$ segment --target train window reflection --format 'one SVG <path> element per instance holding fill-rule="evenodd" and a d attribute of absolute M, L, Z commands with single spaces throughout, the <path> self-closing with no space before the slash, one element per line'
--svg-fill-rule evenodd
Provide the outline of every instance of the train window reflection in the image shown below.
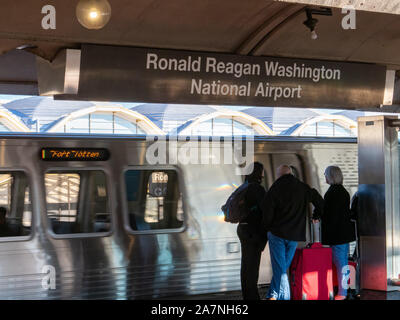
<path fill-rule="evenodd" d="M 24 172 L 11 172 L 9 173 L 0 173 L 0 237 L 26 236 L 30 234 L 31 230 L 32 209 L 31 206 L 30 194 L 27 177 Z"/>
<path fill-rule="evenodd" d="M 174 229 L 182 227 L 184 218 L 183 212 L 182 195 L 179 189 L 178 176 L 174 170 L 130 170 L 125 173 L 125 180 L 127 193 L 126 195 L 128 204 L 129 222 L 131 229 L 139 231 L 147 230 L 168 229 Z"/>
<path fill-rule="evenodd" d="M 64 234 L 85 233 L 106 232 L 110 231 L 111 223 L 111 217 L 108 202 L 105 174 L 101 171 L 93 171 L 83 170 L 76 172 L 52 172 L 45 175 L 46 196 L 47 208 L 47 215 L 51 223 L 51 228 L 55 234 Z"/>

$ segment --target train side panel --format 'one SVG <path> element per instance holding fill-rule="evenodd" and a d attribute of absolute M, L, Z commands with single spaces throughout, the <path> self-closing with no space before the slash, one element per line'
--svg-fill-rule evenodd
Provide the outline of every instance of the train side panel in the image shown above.
<path fill-rule="evenodd" d="M 30 233 L 20 238 L 0 238 L 0 299 L 87 299 L 100 298 L 117 299 L 150 298 L 240 290 L 240 243 L 236 234 L 236 225 L 224 222 L 220 208 L 234 188 L 242 183 L 242 177 L 235 174 L 235 165 L 150 165 L 145 157 L 150 142 L 131 139 L 112 139 L 36 138 L 1 139 L 0 158 L 1 173 L 6 179 L 9 175 L 16 181 L 24 181 L 18 171 L 23 172 L 28 178 L 31 203 L 24 203 L 25 209 L 32 212 Z M 322 180 L 324 167 L 334 163 L 345 167 L 345 185 L 354 189 L 356 169 L 356 145 L 345 143 L 306 143 L 278 141 L 255 142 L 256 159 L 263 162 L 268 172 L 266 188 L 275 180 L 274 171 L 280 160 L 293 162 L 304 180 L 323 192 L 325 187 Z M 106 148 L 111 155 L 109 160 L 92 162 L 42 161 L 39 153 L 42 148 L 77 148 Z M 268 284 L 272 276 L 267 247 L 263 254 L 259 284 Z M 173 191 L 175 198 L 170 199 L 156 188 L 169 179 L 167 187 L 172 189 L 175 179 L 179 182 L 179 190 Z M 85 211 L 96 217 L 93 227 L 83 218 Z M 145 212 L 144 220 L 140 222 L 133 212 Z M 148 179 L 153 179 L 154 191 L 149 190 Z M 12 201 L 16 201 L 18 192 L 10 191 Z M 168 218 L 171 211 L 175 216 Z"/>

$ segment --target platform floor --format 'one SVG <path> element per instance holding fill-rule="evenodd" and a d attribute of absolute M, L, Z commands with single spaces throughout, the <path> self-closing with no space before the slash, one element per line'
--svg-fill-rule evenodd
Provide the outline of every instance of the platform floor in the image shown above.
<path fill-rule="evenodd" d="M 242 296 L 240 291 L 232 291 L 230 292 L 225 292 L 219 293 L 198 295 L 188 296 L 181 296 L 171 297 L 163 300 L 242 300 Z M 361 300 L 400 300 L 400 291 L 398 290 L 387 292 L 368 290 L 363 290 L 361 294 Z M 268 287 L 264 286 L 259 289 L 260 295 L 261 297 L 265 297 Z"/>

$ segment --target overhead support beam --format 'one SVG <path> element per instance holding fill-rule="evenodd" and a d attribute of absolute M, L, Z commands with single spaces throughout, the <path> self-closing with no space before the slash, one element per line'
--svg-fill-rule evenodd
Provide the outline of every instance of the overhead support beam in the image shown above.
<path fill-rule="evenodd" d="M 358 10 L 374 12 L 394 14 L 400 14 L 400 0 L 373 0 L 375 1 L 367 0 L 276 0 L 274 1 L 290 3 L 303 4 L 315 6 L 321 6 L 341 8 L 350 5 L 354 7 L 354 9 Z"/>
<path fill-rule="evenodd" d="M 8 94 L 31 95 L 38 95 L 37 75 L 36 71 L 35 56 L 21 50 L 14 50 L 0 56 L 0 94 Z"/>
<path fill-rule="evenodd" d="M 48 62 L 48 61 L 37 56 L 37 65 L 39 84 L 39 93 L 44 96 L 60 94 L 69 94 L 76 95 L 78 92 L 80 74 L 81 54 L 81 50 L 71 49 L 63 49 L 52 62 Z"/>
<path fill-rule="evenodd" d="M 304 11 L 304 6 L 299 5 L 297 6 L 289 6 L 285 7 L 275 15 L 271 17 L 266 21 L 241 44 L 240 47 L 235 50 L 235 53 L 245 55 L 253 54 L 255 49 L 263 42 L 265 38 L 273 32 L 279 29 L 279 26 L 289 21 L 293 17 L 300 13 Z"/>
<path fill-rule="evenodd" d="M 384 99 L 384 104 L 376 111 L 394 113 L 399 113 L 400 111 L 400 77 L 396 75 L 396 73 L 393 74 L 394 70 L 388 70 L 387 74 L 386 85 L 385 96 L 388 95 L 387 91 L 391 89 L 393 93 L 392 94 L 391 104 L 389 99 Z M 388 76 L 390 75 L 390 71 L 392 72 L 391 76 L 392 78 L 389 82 L 388 80 Z"/>

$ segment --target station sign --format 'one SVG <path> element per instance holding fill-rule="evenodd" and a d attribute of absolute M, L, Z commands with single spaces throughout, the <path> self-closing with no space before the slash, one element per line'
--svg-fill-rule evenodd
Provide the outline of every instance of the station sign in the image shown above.
<path fill-rule="evenodd" d="M 108 149 L 96 148 L 43 148 L 40 152 L 40 156 L 42 160 L 47 161 L 104 161 L 108 160 L 110 155 Z"/>
<path fill-rule="evenodd" d="M 372 64 L 328 61 L 248 56 L 214 53 L 123 47 L 92 45 L 82 45 L 81 54 L 78 91 L 75 99 L 164 103 L 209 104 L 255 106 L 357 109 L 378 107 L 383 103 L 386 78 L 386 67 Z"/>

